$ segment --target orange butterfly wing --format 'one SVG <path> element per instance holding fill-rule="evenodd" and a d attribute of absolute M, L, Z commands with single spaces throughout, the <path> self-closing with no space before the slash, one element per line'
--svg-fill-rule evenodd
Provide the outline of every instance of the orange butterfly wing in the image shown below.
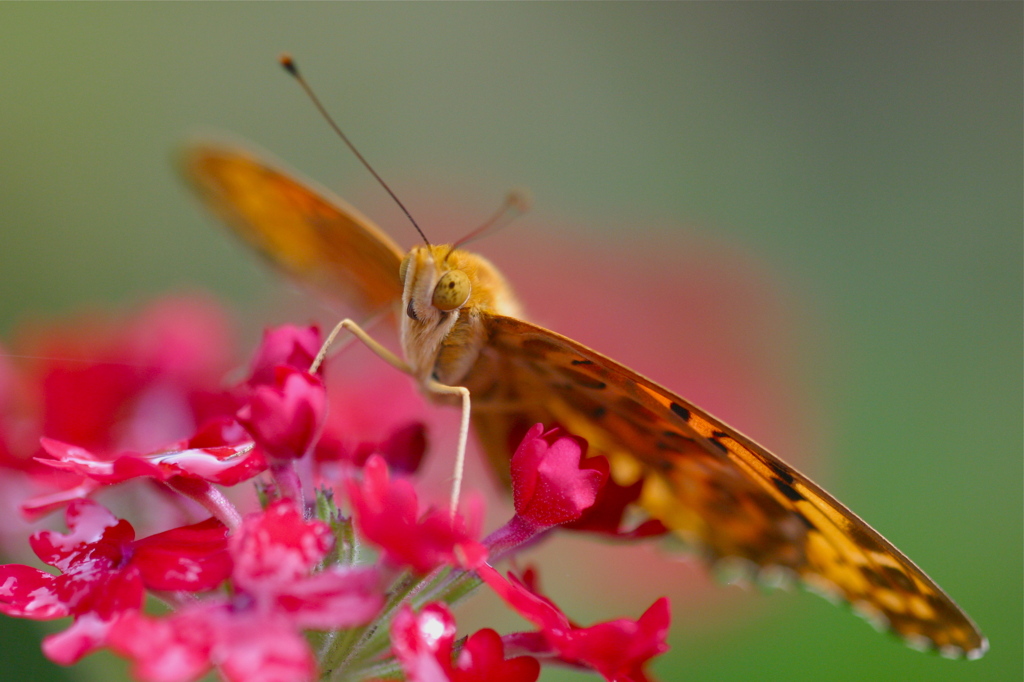
<path fill-rule="evenodd" d="M 215 145 L 194 145 L 185 150 L 181 165 L 183 174 L 207 205 L 242 237 L 277 267 L 331 299 L 346 304 L 358 314 L 368 316 L 392 306 L 401 299 L 402 287 L 398 274 L 404 252 L 384 233 L 354 209 L 330 193 L 294 179 L 295 173 L 282 171 L 242 151 Z"/>
<path fill-rule="evenodd" d="M 968 616 L 921 570 L 879 534 L 812 481 L 745 436 L 680 397 L 622 365 L 566 337 L 516 318 L 489 316 L 489 346 L 467 381 L 479 410 L 474 409 L 474 424 L 487 452 L 499 471 L 506 471 L 510 436 L 525 424 L 556 422 L 588 440 L 591 453 L 608 455 L 614 472 L 630 481 L 642 476 L 646 482 L 639 502 L 649 514 L 704 551 L 710 559 L 746 563 L 761 570 L 764 578 L 792 570 L 810 589 L 848 602 L 872 623 L 895 632 L 916 648 L 935 648 L 947 656 L 979 657 L 988 644 Z"/>

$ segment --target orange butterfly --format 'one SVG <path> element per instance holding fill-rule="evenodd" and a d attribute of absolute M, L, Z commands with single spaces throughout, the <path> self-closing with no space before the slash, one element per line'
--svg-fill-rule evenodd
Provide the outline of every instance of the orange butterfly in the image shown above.
<path fill-rule="evenodd" d="M 835 600 L 844 599 L 879 628 L 888 628 L 916 649 L 933 649 L 948 657 L 980 658 L 988 643 L 968 616 L 921 570 L 878 533 L 813 482 L 744 435 L 658 384 L 584 345 L 521 319 L 518 304 L 501 274 L 485 258 L 448 245 L 418 246 L 406 253 L 374 225 L 342 201 L 245 152 L 213 145 L 198 145 L 187 150 L 183 172 L 208 206 L 267 258 L 293 276 L 368 316 L 390 309 L 398 316 L 405 362 L 377 346 L 387 359 L 415 377 L 431 396 L 449 402 L 458 393 L 467 408 L 472 395 L 472 422 L 485 450 L 498 471 L 507 471 L 510 438 L 525 425 L 556 422 L 589 442 L 590 453 L 608 456 L 617 482 L 625 485 L 644 478 L 641 507 L 712 559 L 754 566 L 766 577 L 792 571 L 806 586 Z M 370 344 L 376 344 L 353 324 L 349 327 Z"/>

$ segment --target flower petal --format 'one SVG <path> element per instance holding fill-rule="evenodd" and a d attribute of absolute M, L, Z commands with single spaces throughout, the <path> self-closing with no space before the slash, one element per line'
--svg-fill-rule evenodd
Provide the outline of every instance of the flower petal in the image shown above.
<path fill-rule="evenodd" d="M 391 627 L 392 650 L 402 667 L 409 682 L 450 682 L 451 656 L 456 628 L 454 618 L 443 604 L 433 603 L 425 606 L 419 613 L 415 613 L 410 606 L 404 605 L 395 618 Z"/>
<path fill-rule="evenodd" d="M 278 500 L 270 505 L 263 511 L 246 517 L 239 531 L 229 541 L 230 552 L 235 562 L 234 580 L 248 589 L 261 589 L 261 585 L 278 583 L 287 584 L 308 574 L 330 550 L 333 540 L 329 526 L 321 521 L 305 521 L 299 511 L 290 500 Z"/>
<path fill-rule="evenodd" d="M 557 428 L 544 432 L 542 425 L 538 424 L 529 430 L 512 457 L 511 470 L 514 501 L 517 515 L 538 527 L 548 527 L 578 519 L 585 509 L 593 505 L 599 491 L 607 479 L 607 471 L 581 467 L 581 460 L 586 448 L 586 442 Z"/>
<path fill-rule="evenodd" d="M 197 592 L 213 589 L 230 576 L 233 563 L 227 549 L 227 528 L 220 522 L 212 518 L 196 524 L 173 529 L 138 540 L 134 544 L 132 564 L 139 568 L 142 578 L 147 587 L 154 590 L 180 590 Z"/>
<path fill-rule="evenodd" d="M 0 611 L 10 616 L 29 618 L 39 620 L 46 620 L 64 617 L 71 614 L 69 608 L 55 592 L 55 583 L 56 577 L 51 574 L 29 566 L 12 564 L 0 566 Z"/>
<path fill-rule="evenodd" d="M 382 457 L 374 455 L 367 461 L 361 483 L 351 480 L 346 483 L 354 511 L 356 527 L 365 538 L 381 548 L 390 563 L 411 567 L 417 574 L 424 574 L 445 563 L 463 567 L 475 567 L 486 558 L 486 547 L 473 539 L 475 532 L 471 532 L 462 516 L 439 510 L 429 510 L 422 519 L 418 518 L 418 499 L 413 485 L 406 479 L 390 479 L 387 465 Z M 475 526 L 480 514 L 474 514 L 471 520 Z"/>
<path fill-rule="evenodd" d="M 252 387 L 247 403 L 237 412 L 236 418 L 249 432 L 258 445 L 271 457 L 281 459 L 292 459 L 302 457 L 313 446 L 321 428 L 326 408 L 326 395 L 322 380 L 305 372 L 284 365 L 276 367 L 273 384 L 260 384 Z"/>
<path fill-rule="evenodd" d="M 505 660 L 504 645 L 498 633 L 491 629 L 482 629 L 468 637 L 458 657 L 452 677 L 454 682 L 534 682 L 540 675 L 540 663 L 532 656 L 520 656 Z"/>
<path fill-rule="evenodd" d="M 379 612 L 383 602 L 383 595 L 378 589 L 379 575 L 375 569 L 346 569 L 334 567 L 312 575 L 276 591 L 276 611 L 287 615 L 298 627 L 321 630 L 344 628 L 366 624 Z"/>

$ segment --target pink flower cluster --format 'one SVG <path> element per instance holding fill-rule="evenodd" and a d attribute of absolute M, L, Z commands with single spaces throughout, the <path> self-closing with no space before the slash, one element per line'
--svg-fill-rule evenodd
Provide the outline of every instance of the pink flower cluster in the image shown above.
<path fill-rule="evenodd" d="M 52 571 L 19 564 L 0 565 L 0 612 L 38 620 L 72 618 L 70 626 L 42 642 L 47 657 L 67 665 L 102 647 L 129 659 L 134 677 L 149 682 L 187 682 L 214 671 L 230 682 L 271 682 L 403 678 L 416 682 L 536 681 L 542 664 L 566 665 L 621 682 L 647 681 L 646 663 L 667 649 L 668 603 L 659 599 L 638 620 L 620 619 L 580 627 L 539 591 L 534 573 L 504 576 L 493 567 L 564 526 L 631 538 L 664 532 L 657 524 L 624 530 L 622 513 L 640 491 L 615 485 L 602 458 L 587 458 L 585 441 L 541 424 L 529 429 L 511 460 L 515 514 L 482 540 L 482 504 L 467 504 L 462 512 L 422 507 L 415 474 L 427 448 L 426 428 L 419 422 L 401 422 L 371 440 L 351 437 L 360 428 L 332 414 L 322 373 L 308 371 L 321 343 L 317 328 L 282 327 L 266 333 L 245 378 L 223 389 L 218 383 L 228 366 L 224 329 L 210 307 L 169 301 L 147 315 L 148 326 L 162 322 L 166 337 L 138 325 L 100 330 L 100 344 L 76 349 L 102 359 L 82 362 L 45 361 L 31 372 L 0 366 L 0 468 L 23 479 L 21 511 L 33 519 L 63 508 L 67 533 L 41 529 L 30 537 L 31 551 Z M 501 635 L 488 627 L 459 638 L 451 606 L 484 585 L 532 625 L 532 630 Z M 94 499 L 98 495 L 137 514 L 157 532 L 138 538 L 135 526 Z M 50 344 L 69 360 L 75 355 L 58 333 Z"/>

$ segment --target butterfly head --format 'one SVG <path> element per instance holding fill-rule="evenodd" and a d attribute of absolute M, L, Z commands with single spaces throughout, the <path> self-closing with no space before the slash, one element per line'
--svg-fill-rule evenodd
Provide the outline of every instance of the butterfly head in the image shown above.
<path fill-rule="evenodd" d="M 519 314 L 518 306 L 503 278 L 489 261 L 478 255 L 446 245 L 426 245 L 412 248 L 402 261 L 399 272 L 403 287 L 401 326 L 402 345 L 407 360 L 421 379 L 433 375 L 443 381 L 457 381 L 470 367 L 485 339 L 484 316 L 489 313 L 508 315 Z M 443 350 L 450 347 L 459 351 L 445 354 L 445 358 L 439 358 Z M 459 359 L 453 366 L 446 357 Z M 442 361 L 449 363 L 444 367 L 439 366 Z"/>

